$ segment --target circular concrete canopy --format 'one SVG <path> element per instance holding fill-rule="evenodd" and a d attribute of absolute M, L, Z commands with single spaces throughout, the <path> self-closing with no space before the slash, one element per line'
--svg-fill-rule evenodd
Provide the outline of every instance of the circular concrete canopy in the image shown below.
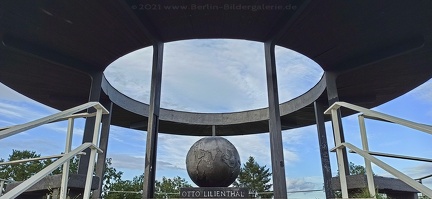
<path fill-rule="evenodd" d="M 180 1 L 176 0 L 76 1 L 63 0 L 55 1 L 29 0 L 26 4 L 0 0 L 0 36 L 2 43 L 0 50 L 0 81 L 15 90 L 37 101 L 54 108 L 62 110 L 87 102 L 91 85 L 91 75 L 102 72 L 111 62 L 132 51 L 149 46 L 157 42 L 166 42 L 190 39 L 218 38 L 241 39 L 263 42 L 271 41 L 275 44 L 302 53 L 321 65 L 324 71 L 338 74 L 337 87 L 340 100 L 371 108 L 404 94 L 432 77 L 432 2 L 428 0 L 420 1 L 346 1 L 260 0 L 252 2 L 248 0 L 233 1 L 221 0 Z M 235 113 L 190 113 L 171 110 L 161 110 L 159 131 L 165 133 L 192 135 L 210 135 L 212 126 L 216 125 L 217 135 L 235 135 L 268 132 L 268 109 L 260 109 Z M 282 130 L 315 124 L 313 101 L 327 102 L 325 77 L 313 88 L 302 96 L 281 104 L 281 118 Z M 147 123 L 148 106 L 124 96 L 104 80 L 101 101 L 110 99 L 115 103 L 112 112 L 112 124 L 129 128 L 146 129 Z M 342 112 L 345 116 L 351 112 Z"/>

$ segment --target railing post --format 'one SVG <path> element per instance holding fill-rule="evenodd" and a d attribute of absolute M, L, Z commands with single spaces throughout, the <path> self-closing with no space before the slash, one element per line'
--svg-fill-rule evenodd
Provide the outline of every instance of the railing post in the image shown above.
<path fill-rule="evenodd" d="M 346 176 L 346 169 L 350 169 L 349 168 L 345 168 L 343 152 L 341 144 L 341 138 L 339 126 L 338 112 L 337 109 L 331 109 L 331 114 L 334 131 L 335 140 L 335 144 L 337 148 L 336 150 L 338 166 L 339 170 L 339 176 L 342 194 L 342 198 L 348 198 L 348 190 Z"/>
<path fill-rule="evenodd" d="M 368 186 L 369 192 L 371 196 L 376 197 L 376 193 L 375 188 L 373 174 L 372 170 L 371 161 L 364 157 L 366 173 Z M 361 137 L 363 150 L 367 152 L 369 151 L 368 142 L 367 137 L 365 123 L 363 114 L 358 116 L 360 131 Z"/>
<path fill-rule="evenodd" d="M 5 180 L 1 179 L 0 180 L 0 196 L 4 195 L 3 194 L 3 190 L 5 182 Z"/>
<path fill-rule="evenodd" d="M 68 186 L 69 172 L 70 160 L 63 164 L 63 168 L 61 185 L 60 190 L 60 199 L 66 199 L 67 190 Z M 66 154 L 70 152 L 71 150 L 72 139 L 73 135 L 74 121 L 74 119 L 69 117 L 68 122 L 67 132 L 65 149 L 64 153 Z"/>
<path fill-rule="evenodd" d="M 99 176 L 98 187 L 97 189 L 93 191 L 92 198 L 95 199 L 101 199 L 101 197 L 103 186 L 103 178 L 106 168 L 106 158 L 108 146 L 109 136 L 110 127 L 112 112 L 111 114 L 112 110 L 113 103 L 111 101 L 107 101 L 103 103 L 103 106 L 109 111 L 109 115 L 103 115 L 102 118 L 102 124 L 100 132 L 99 144 L 98 147 L 105 152 L 102 154 L 98 154 L 96 162 L 95 175 Z"/>
<path fill-rule="evenodd" d="M 97 149 L 93 148 L 91 148 L 91 149 L 88 168 L 86 178 L 86 182 L 83 197 L 86 198 L 90 198 L 91 187 L 92 183 L 94 166 L 95 166 L 95 160 Z M 97 109 L 95 121 L 93 136 L 92 145 L 93 143 L 96 147 L 98 146 L 99 134 L 100 127 L 102 115 L 102 110 L 99 106 Z"/>

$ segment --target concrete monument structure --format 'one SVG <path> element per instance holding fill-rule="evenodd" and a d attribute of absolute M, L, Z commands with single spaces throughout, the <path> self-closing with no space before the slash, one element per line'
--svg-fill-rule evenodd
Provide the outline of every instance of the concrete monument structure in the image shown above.
<path fill-rule="evenodd" d="M 110 110 L 110 115 L 104 117 L 100 143 L 103 151 L 107 151 L 110 125 L 148 131 L 145 176 L 143 191 L 144 198 L 153 198 L 156 163 L 157 136 L 159 132 L 171 134 L 205 136 L 211 135 L 211 128 L 217 128 L 220 136 L 269 133 L 274 190 L 275 198 L 287 198 L 281 131 L 317 124 L 325 190 L 327 198 L 333 197 L 330 185 L 331 171 L 324 122 L 329 120 L 322 112 L 336 101 L 344 101 L 368 108 L 375 107 L 391 100 L 413 89 L 432 77 L 432 11 L 432 1 L 423 0 L 403 1 L 351 1 L 269 0 L 256 2 L 245 1 L 233 6 L 230 0 L 173 1 L 163 0 L 154 1 L 150 0 L 58 1 L 29 1 L 24 4 L 13 1 L 0 0 L 0 82 L 28 97 L 53 108 L 63 110 L 91 101 L 99 101 Z M 268 108 L 231 113 L 192 113 L 160 108 L 161 81 L 164 43 L 189 39 L 204 39 L 208 38 L 244 39 L 263 43 L 269 104 Z M 153 47 L 151 92 L 149 104 L 138 102 L 119 92 L 103 77 L 103 72 L 110 63 L 127 53 L 146 47 Z M 309 91 L 287 102 L 279 102 L 276 73 L 275 45 L 296 51 L 310 58 L 320 65 L 325 72 L 321 80 Z M 83 142 L 92 141 L 92 119 L 87 119 Z M 99 155 L 96 175 L 103 176 L 106 153 Z M 84 174 L 88 165 L 88 157 L 84 155 L 80 162 L 79 174 Z M 353 113 L 339 111 L 339 118 Z M 96 199 L 101 194 L 96 191 L 93 195 Z M 184 6 L 173 11 L 172 6 Z"/>

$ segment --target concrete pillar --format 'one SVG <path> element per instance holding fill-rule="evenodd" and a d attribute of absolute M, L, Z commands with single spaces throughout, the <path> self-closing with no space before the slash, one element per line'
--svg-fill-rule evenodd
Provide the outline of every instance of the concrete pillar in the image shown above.
<path fill-rule="evenodd" d="M 156 165 L 157 145 L 158 133 L 159 119 L 160 101 L 162 74 L 163 50 L 163 43 L 160 42 L 153 45 L 153 58 L 152 71 L 151 88 L 150 97 L 149 112 L 148 125 L 146 147 L 145 170 L 144 180 L 143 187 L 143 199 L 148 198 L 154 198 L 155 179 L 156 171 Z"/>
<path fill-rule="evenodd" d="M 271 42 L 267 42 L 264 44 L 265 48 L 266 74 L 267 74 L 267 84 L 269 107 L 269 124 L 270 144 L 272 167 L 272 176 L 273 182 L 274 198 L 287 198 L 287 192 L 285 172 L 284 162 L 283 147 L 281 131 L 281 124 L 280 117 L 279 102 L 277 80 L 276 70 L 275 51 L 275 45 Z"/>
<path fill-rule="evenodd" d="M 326 199 L 330 199 L 335 197 L 333 191 L 331 187 L 331 177 L 332 179 L 331 166 L 329 157 L 329 153 L 327 139 L 325 127 L 324 112 L 323 105 L 319 102 L 314 101 L 314 105 L 315 111 L 315 116 L 317 125 L 318 137 L 320 151 L 321 161 L 324 183 L 324 188 L 326 195 Z"/>
<path fill-rule="evenodd" d="M 334 72 L 327 72 L 326 70 L 325 75 L 327 87 L 327 92 L 329 105 L 331 105 L 334 103 L 339 101 L 336 80 L 338 75 Z M 341 114 L 340 108 L 338 111 L 337 109 L 337 116 L 339 125 L 341 142 L 345 142 L 343 129 L 342 125 Z M 346 175 L 349 175 L 349 161 L 348 161 L 346 148 L 342 148 L 342 153 L 346 170 L 345 171 Z"/>
<path fill-rule="evenodd" d="M 105 101 L 107 102 L 102 102 L 102 104 L 109 112 L 109 114 L 105 115 L 103 115 L 102 120 L 101 134 L 100 137 L 99 148 L 105 152 L 101 154 L 98 154 L 97 158 L 96 169 L 96 174 L 99 178 L 98 189 L 93 191 L 92 198 L 95 199 L 101 199 L 102 190 L 103 184 L 103 179 L 106 167 L 106 161 L 108 145 L 109 137 L 110 125 L 111 121 L 112 109 L 113 103 L 110 101 Z"/>
<path fill-rule="evenodd" d="M 91 74 L 92 80 L 90 92 L 89 97 L 89 102 L 91 101 L 95 101 L 99 102 L 100 98 L 101 90 L 101 85 L 103 77 L 103 72 L 99 72 L 97 73 Z M 93 138 L 95 119 L 95 117 L 90 117 L 86 119 L 83 137 L 82 143 L 88 142 L 92 142 Z M 87 173 L 90 155 L 90 149 L 87 149 L 83 151 L 88 155 L 84 155 L 80 157 L 79 165 L 78 170 L 78 174 L 82 174 L 86 175 Z M 92 112 L 95 110 L 89 109 L 88 112 Z"/>

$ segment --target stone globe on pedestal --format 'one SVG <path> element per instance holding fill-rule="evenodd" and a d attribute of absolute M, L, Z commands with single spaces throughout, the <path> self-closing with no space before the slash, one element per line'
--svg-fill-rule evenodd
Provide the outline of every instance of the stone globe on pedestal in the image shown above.
<path fill-rule="evenodd" d="M 239 174 L 241 165 L 239 155 L 237 150 L 231 142 L 224 138 L 215 136 L 203 138 L 194 143 L 188 152 L 186 159 L 186 165 L 188 174 L 193 182 L 200 187 L 227 187 L 233 183 Z"/>

